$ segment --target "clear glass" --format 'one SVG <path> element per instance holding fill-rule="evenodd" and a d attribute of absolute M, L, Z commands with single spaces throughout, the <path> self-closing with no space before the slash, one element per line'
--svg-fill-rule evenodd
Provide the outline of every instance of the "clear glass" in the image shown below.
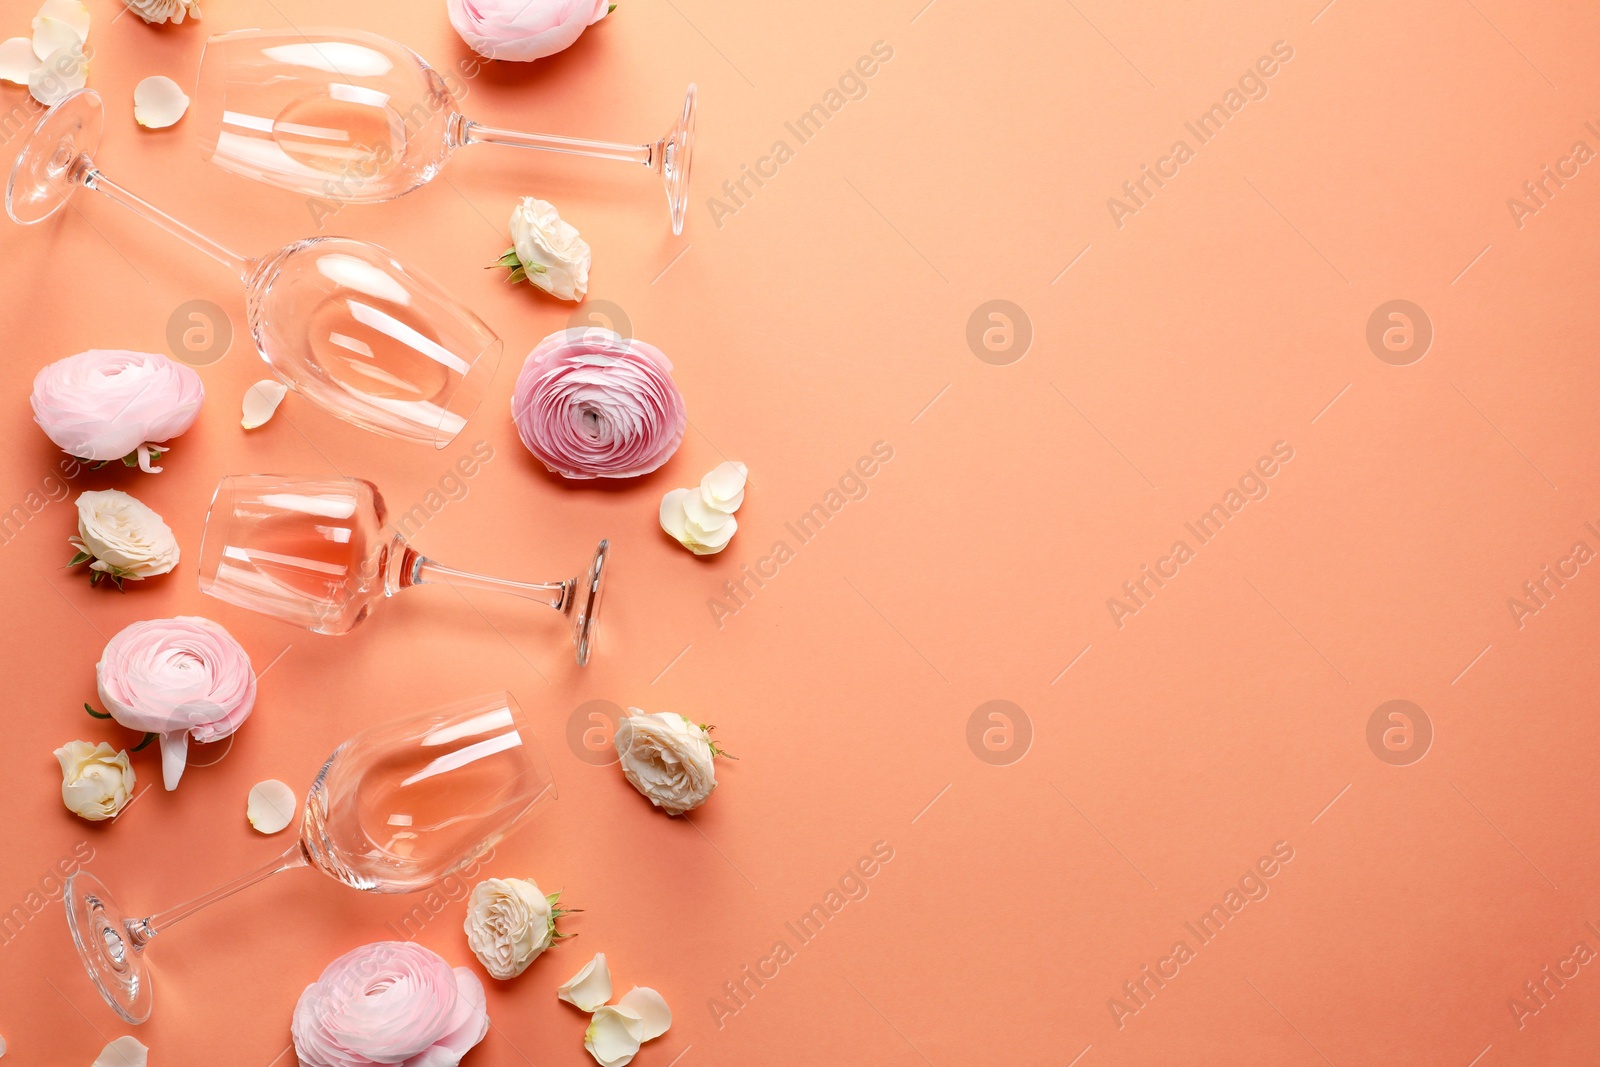
<path fill-rule="evenodd" d="M 382 495 L 370 481 L 337 477 L 261 475 L 226 476 L 218 485 L 206 519 L 200 552 L 199 586 L 202 593 L 321 634 L 346 635 L 387 598 L 411 586 L 434 583 L 509 593 L 550 606 L 568 617 L 578 666 L 587 666 L 596 644 L 609 545 L 600 541 L 585 578 L 538 584 L 488 577 L 446 567 L 417 553 L 397 526 L 409 520 L 402 514 L 393 525 Z"/>
<path fill-rule="evenodd" d="M 93 160 L 103 123 L 103 103 L 93 90 L 80 90 L 65 98 L 42 117 L 15 162 L 6 193 L 7 212 L 18 224 L 37 224 L 58 212 L 78 188 L 93 190 L 130 209 L 230 268 L 245 284 L 250 331 L 257 350 L 281 381 L 321 408 L 350 423 L 393 438 L 443 447 L 458 435 L 486 393 L 499 360 L 501 342 L 485 324 L 432 280 L 402 265 L 389 251 L 369 243 L 334 236 L 298 241 L 261 258 L 248 259 L 193 230 L 107 178 Z"/>
<path fill-rule="evenodd" d="M 204 50 L 190 121 L 198 126 L 202 153 L 208 160 L 233 173 L 318 199 L 343 203 L 375 203 L 399 197 L 431 181 L 460 146 L 487 143 L 642 164 L 658 173 L 666 188 L 672 232 L 681 235 L 687 208 L 697 89 L 690 84 L 680 117 L 659 140 L 640 144 L 616 143 L 498 129 L 466 119 L 444 78 L 411 49 L 377 34 L 347 29 L 307 29 L 294 32 L 248 29 L 211 36 Z"/>
<path fill-rule="evenodd" d="M 353 888 L 369 892 L 408 893 L 426 889 L 482 857 L 536 807 L 558 795 L 548 763 L 520 708 L 509 693 L 499 692 L 364 730 L 334 750 L 306 794 L 298 840 L 283 853 L 258 869 L 182 905 L 141 918 L 127 916 L 98 877 L 81 869 L 66 882 L 65 901 L 71 935 L 92 981 L 115 1012 L 129 1023 L 143 1023 L 151 1013 L 150 975 L 144 953 L 150 940 L 177 922 L 280 871 L 309 866 Z"/>

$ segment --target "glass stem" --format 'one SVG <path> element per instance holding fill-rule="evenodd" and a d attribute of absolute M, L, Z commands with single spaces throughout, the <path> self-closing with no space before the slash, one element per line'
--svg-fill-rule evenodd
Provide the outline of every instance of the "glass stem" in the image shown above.
<path fill-rule="evenodd" d="M 136 948 L 142 948 L 148 941 L 171 925 L 219 901 L 285 870 L 308 865 L 308 860 L 298 841 L 281 856 L 270 861 L 261 867 L 204 895 L 172 908 L 154 914 L 141 920 L 126 920 L 128 937 Z"/>
<path fill-rule="evenodd" d="M 400 587 L 430 583 L 448 584 L 456 588 L 478 589 L 512 594 L 527 599 L 535 600 L 563 613 L 569 610 L 575 597 L 576 579 L 555 583 L 526 583 L 480 575 L 444 566 L 418 554 L 410 563 Z"/>
<path fill-rule="evenodd" d="M 644 165 L 653 168 L 658 164 L 660 144 L 641 144 L 633 145 L 553 135 L 529 133 L 486 126 L 459 116 L 451 134 L 458 144 L 487 143 L 574 155 L 587 156 Z"/>
<path fill-rule="evenodd" d="M 253 265 L 251 261 L 168 215 L 132 192 L 110 180 L 97 169 L 89 157 L 84 156 L 79 162 L 74 178 L 81 185 L 104 195 L 191 245 L 230 269 L 243 280 L 247 280 Z"/>

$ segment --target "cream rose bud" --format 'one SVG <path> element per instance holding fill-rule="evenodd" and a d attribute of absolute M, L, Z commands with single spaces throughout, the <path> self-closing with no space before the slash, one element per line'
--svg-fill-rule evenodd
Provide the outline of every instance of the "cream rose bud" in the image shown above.
<path fill-rule="evenodd" d="M 701 806 L 715 788 L 714 751 L 706 729 L 675 713 L 648 714 L 631 707 L 630 714 L 619 722 L 614 739 L 623 772 L 628 781 L 656 806 L 675 816 Z"/>
<path fill-rule="evenodd" d="M 96 569 L 120 578 L 141 579 L 171 572 L 179 560 L 179 547 L 172 531 L 157 513 L 127 493 L 117 490 L 85 492 L 77 498 L 78 520 L 77 544 L 81 551 L 107 567 Z"/>
<path fill-rule="evenodd" d="M 552 204 L 532 197 L 524 197 L 512 213 L 510 224 L 514 255 L 521 272 L 531 284 L 562 300 L 581 301 L 586 295 L 592 258 L 590 246 L 582 239 L 577 229 L 562 219 Z"/>
<path fill-rule="evenodd" d="M 126 751 L 115 750 L 105 741 L 95 745 L 82 741 L 73 741 L 54 751 L 63 773 L 62 796 L 65 807 L 88 821 L 102 821 L 115 816 L 125 807 L 132 795 L 136 780 Z"/>
<path fill-rule="evenodd" d="M 547 896 L 530 880 L 489 878 L 477 884 L 470 895 L 464 927 L 470 948 L 492 977 L 503 980 L 519 976 L 556 938 L 556 920 L 565 912 L 554 905 L 560 893 Z"/>

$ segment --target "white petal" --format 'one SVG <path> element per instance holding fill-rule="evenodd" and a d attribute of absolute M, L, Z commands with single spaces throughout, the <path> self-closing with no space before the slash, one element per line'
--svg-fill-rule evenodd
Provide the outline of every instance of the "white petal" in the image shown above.
<path fill-rule="evenodd" d="M 88 71 L 88 59 L 82 51 L 82 43 L 74 41 L 73 45 L 55 51 L 30 73 L 28 83 L 31 95 L 45 106 L 53 106 L 72 92 L 85 87 Z"/>
<path fill-rule="evenodd" d="M 737 521 L 730 516 L 725 524 L 713 530 L 706 530 L 690 523 L 687 530 L 688 538 L 686 545 L 697 555 L 715 554 L 723 550 L 730 541 L 737 529 Z"/>
<path fill-rule="evenodd" d="M 134 113 L 139 124 L 148 128 L 166 128 L 175 124 L 187 111 L 190 100 L 175 81 L 165 76 L 154 76 L 143 79 L 136 87 L 134 93 Z"/>
<path fill-rule="evenodd" d="M 40 17 L 33 19 L 33 32 L 32 47 L 37 59 L 44 60 L 59 50 L 81 47 L 84 40 L 70 23 L 55 18 Z"/>
<path fill-rule="evenodd" d="M 618 1001 L 619 1007 L 630 1010 L 640 1017 L 643 1029 L 639 1039 L 646 1042 L 654 1039 L 667 1031 L 671 1023 L 671 1011 L 663 997 L 654 989 L 647 987 L 634 987 Z"/>
<path fill-rule="evenodd" d="M 257 428 L 269 421 L 288 392 L 286 384 L 276 380 L 264 380 L 256 383 L 247 390 L 243 399 L 243 414 L 242 425 L 244 429 L 248 430 Z"/>
<path fill-rule="evenodd" d="M 708 506 L 730 513 L 737 510 L 743 502 L 748 470 L 743 462 L 724 462 L 704 476 L 700 484 L 700 496 Z"/>
<path fill-rule="evenodd" d="M 29 76 L 38 65 L 38 60 L 34 53 L 32 43 L 28 38 L 16 37 L 0 42 L 0 79 L 20 85 L 28 85 Z"/>
<path fill-rule="evenodd" d="M 64 22 L 71 26 L 80 41 L 86 41 L 89 34 L 91 15 L 87 6 L 78 0 L 45 0 L 34 21 L 35 30 L 40 20 L 48 18 Z"/>
<path fill-rule="evenodd" d="M 286 784 L 277 780 L 265 780 L 252 787 L 247 798 L 247 816 L 253 828 L 264 834 L 275 834 L 286 828 L 294 819 L 297 806 L 297 794 Z"/>
<path fill-rule="evenodd" d="M 642 1041 L 643 1023 L 638 1014 L 626 1008 L 602 1005 L 594 1014 L 585 1035 L 585 1047 L 602 1067 L 625 1067 L 638 1052 Z"/>
<path fill-rule="evenodd" d="M 692 533 L 694 527 L 709 531 L 719 529 L 726 525 L 736 523 L 731 513 L 709 507 L 699 493 L 691 491 L 683 499 L 683 505 Z"/>
<path fill-rule="evenodd" d="M 148 1048 L 131 1036 L 123 1036 L 107 1044 L 91 1067 L 146 1067 Z"/>
<path fill-rule="evenodd" d="M 685 501 L 690 497 L 692 490 L 679 488 L 668 491 L 663 497 L 660 506 L 660 523 L 664 531 L 681 543 L 685 542 L 687 517 L 685 510 Z"/>
<path fill-rule="evenodd" d="M 558 988 L 557 993 L 558 999 L 568 1002 L 587 1012 L 592 1012 L 608 1002 L 612 993 L 611 978 L 605 955 L 599 953 L 572 978 Z"/>

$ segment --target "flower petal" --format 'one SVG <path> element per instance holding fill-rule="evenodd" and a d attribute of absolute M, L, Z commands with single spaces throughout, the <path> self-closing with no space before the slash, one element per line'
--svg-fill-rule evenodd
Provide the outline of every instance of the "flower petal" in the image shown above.
<path fill-rule="evenodd" d="M 146 1067 L 147 1062 L 148 1048 L 132 1036 L 123 1036 L 107 1044 L 93 1063 L 92 1067 Z"/>
<path fill-rule="evenodd" d="M 723 550 L 737 530 L 737 521 L 732 516 L 728 516 L 725 522 L 716 528 L 708 530 L 700 527 L 691 521 L 688 526 L 688 541 L 685 545 L 698 555 L 714 554 Z"/>
<path fill-rule="evenodd" d="M 243 399 L 243 417 L 241 425 L 247 430 L 258 428 L 270 420 L 286 395 L 288 390 L 285 384 L 276 380 L 264 380 L 256 383 L 247 390 Z"/>
<path fill-rule="evenodd" d="M 80 41 L 86 41 L 89 34 L 91 15 L 88 7 L 79 0 L 45 0 L 33 23 L 36 29 L 39 21 L 47 18 L 62 21 L 71 26 Z"/>
<path fill-rule="evenodd" d="M 608 1002 L 612 993 L 611 977 L 604 953 L 598 953 L 572 978 L 557 988 L 558 999 L 568 1002 L 587 1012 L 592 1012 Z"/>
<path fill-rule="evenodd" d="M 602 1067 L 625 1067 L 638 1052 L 642 1041 L 643 1023 L 639 1015 L 627 1008 L 605 1005 L 595 1012 L 585 1035 L 585 1047 Z"/>
<path fill-rule="evenodd" d="M 286 828 L 294 819 L 297 806 L 297 794 L 286 784 L 278 780 L 269 779 L 252 786 L 247 799 L 247 817 L 254 829 L 264 834 L 275 834 Z"/>
<path fill-rule="evenodd" d="M 708 507 L 731 513 L 738 510 L 743 501 L 748 470 L 744 463 L 728 461 L 720 464 L 702 478 L 699 491 L 701 498 Z"/>
<path fill-rule="evenodd" d="M 82 49 L 82 42 L 74 40 L 70 46 L 61 48 L 52 53 L 28 75 L 28 83 L 31 95 L 42 104 L 48 107 L 53 106 L 71 93 L 85 86 L 88 72 L 88 60 Z"/>
<path fill-rule="evenodd" d="M 684 500 L 684 507 L 687 518 L 691 526 L 708 531 L 717 530 L 735 521 L 730 511 L 719 510 L 708 505 L 699 492 L 690 491 Z"/>
<path fill-rule="evenodd" d="M 154 76 L 143 79 L 136 87 L 134 93 L 134 115 L 140 126 L 157 129 L 173 126 L 186 112 L 191 101 L 175 81 L 165 76 Z"/>
<path fill-rule="evenodd" d="M 669 491 L 663 496 L 660 507 L 660 524 L 665 532 L 681 543 L 685 543 L 687 518 L 685 507 L 685 502 L 692 492 L 688 489 L 678 488 Z"/>
<path fill-rule="evenodd" d="M 72 24 L 62 19 L 40 15 L 33 20 L 32 48 L 36 57 L 41 61 L 47 59 L 56 52 L 63 49 L 81 48 L 85 38 L 79 34 Z"/>
<path fill-rule="evenodd" d="M 619 1007 L 632 1011 L 640 1017 L 643 1028 L 639 1039 L 646 1042 L 654 1039 L 667 1031 L 671 1024 L 671 1011 L 663 997 L 654 989 L 647 987 L 634 987 L 618 1001 Z"/>
<path fill-rule="evenodd" d="M 0 79 L 20 85 L 28 85 L 30 74 L 38 67 L 38 60 L 34 53 L 32 42 L 28 38 L 16 37 L 0 42 Z"/>

